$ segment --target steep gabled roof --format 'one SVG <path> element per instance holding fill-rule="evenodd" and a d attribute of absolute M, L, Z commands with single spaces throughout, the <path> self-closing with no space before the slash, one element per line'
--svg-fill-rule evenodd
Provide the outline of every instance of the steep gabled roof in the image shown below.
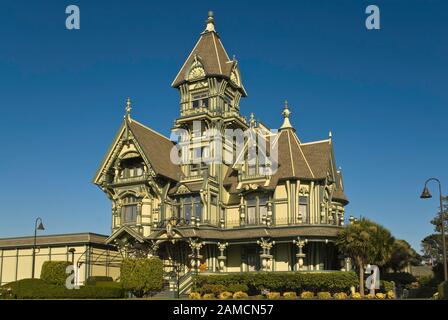
<path fill-rule="evenodd" d="M 311 180 L 315 178 L 313 171 L 300 145 L 300 143 L 295 133 L 292 129 L 286 129 L 280 131 L 278 139 L 276 143 L 278 144 L 278 171 L 272 176 L 276 180 L 292 178 Z"/>
<path fill-rule="evenodd" d="M 312 169 L 315 178 L 325 178 L 330 169 L 331 163 L 330 164 L 332 150 L 331 139 L 301 144 L 301 148 L 306 158 Z"/>
<path fill-rule="evenodd" d="M 230 60 L 230 59 L 220 39 L 213 26 L 210 30 L 206 29 L 201 35 L 198 41 L 181 68 L 173 82 L 171 87 L 177 87 L 186 81 L 191 66 L 196 58 L 200 61 L 204 68 L 206 76 L 215 76 L 230 79 L 231 73 L 234 68 L 237 64 L 236 60 Z M 245 97 L 247 94 L 242 84 L 241 85 L 241 91 Z M 214 25 L 213 19 L 209 20 Z"/>
<path fill-rule="evenodd" d="M 180 166 L 173 163 L 170 158 L 170 154 L 173 147 L 174 143 L 166 137 L 134 120 L 130 120 L 128 124 L 131 131 L 155 172 L 158 174 L 171 179 L 177 182 L 182 176 L 182 172 Z"/>

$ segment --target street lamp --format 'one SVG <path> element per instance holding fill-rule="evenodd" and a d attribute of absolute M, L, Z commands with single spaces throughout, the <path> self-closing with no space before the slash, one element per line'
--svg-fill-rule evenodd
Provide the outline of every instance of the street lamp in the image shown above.
<path fill-rule="evenodd" d="M 74 257 L 76 250 L 75 248 L 71 248 L 67 251 L 70 253 L 71 253 L 72 257 L 72 265 L 74 265 Z"/>
<path fill-rule="evenodd" d="M 428 182 L 433 181 L 437 182 L 439 187 L 440 212 L 441 220 L 441 224 L 442 246 L 443 257 L 444 277 L 444 281 L 448 281 L 447 260 L 446 252 L 445 229 L 445 219 L 443 204 L 442 188 L 439 180 L 435 178 L 429 178 L 425 183 L 423 191 L 420 197 L 420 198 L 425 199 L 433 198 L 427 186 Z"/>
<path fill-rule="evenodd" d="M 37 234 L 37 230 L 45 230 L 45 229 L 43 225 L 42 220 L 39 216 L 35 221 L 34 236 L 33 248 L 32 257 L 32 277 L 34 280 L 35 276 L 35 258 L 36 246 Z M 39 225 L 38 223 L 39 221 Z"/>

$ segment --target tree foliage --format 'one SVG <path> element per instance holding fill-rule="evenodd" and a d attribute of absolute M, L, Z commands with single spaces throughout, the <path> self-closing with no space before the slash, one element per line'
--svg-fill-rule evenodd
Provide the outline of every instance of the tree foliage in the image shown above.
<path fill-rule="evenodd" d="M 163 288 L 163 263 L 159 258 L 153 257 L 151 258 L 127 258 L 123 260 L 120 271 L 120 280 L 124 289 L 132 292 L 135 296 L 140 297 L 153 294 L 154 292 L 159 291 Z"/>
<path fill-rule="evenodd" d="M 441 234 L 432 234 L 427 236 L 422 240 L 421 245 L 422 250 L 423 254 L 423 258 L 431 263 L 432 265 L 443 262 L 443 249 L 442 238 Z M 445 239 L 448 244 L 448 237 L 446 234 Z"/>
<path fill-rule="evenodd" d="M 415 250 L 411 247 L 409 243 L 404 240 L 400 240 L 396 239 L 393 245 L 391 256 L 384 266 L 387 270 L 389 268 L 396 272 L 402 271 L 404 268 L 410 264 L 415 265 L 419 264 L 419 256 Z"/>
<path fill-rule="evenodd" d="M 444 219 L 445 233 L 448 233 L 448 196 L 443 198 L 442 202 L 443 206 L 443 213 Z M 431 221 L 431 224 L 435 225 L 434 226 L 434 231 L 439 233 L 441 232 L 442 220 L 442 216 L 439 212 Z"/>
<path fill-rule="evenodd" d="M 392 252 L 393 244 L 395 240 L 392 236 L 389 230 L 380 225 L 373 222 L 365 218 L 363 218 L 347 226 L 339 232 L 336 244 L 340 251 L 352 259 L 357 267 L 359 275 L 360 294 L 364 295 L 364 269 L 367 264 L 375 264 L 382 267 L 390 259 Z"/>

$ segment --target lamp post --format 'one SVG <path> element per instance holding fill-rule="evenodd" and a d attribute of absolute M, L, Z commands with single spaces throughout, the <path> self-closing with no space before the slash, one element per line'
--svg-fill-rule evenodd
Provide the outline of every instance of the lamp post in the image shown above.
<path fill-rule="evenodd" d="M 43 225 L 42 220 L 39 216 L 35 221 L 34 236 L 33 248 L 32 255 L 32 277 L 34 280 L 35 276 L 35 258 L 36 246 L 37 234 L 37 230 L 45 230 L 44 226 Z M 39 221 L 39 226 L 38 224 Z"/>
<path fill-rule="evenodd" d="M 433 181 L 437 182 L 439 187 L 440 212 L 441 220 L 441 225 L 442 247 L 443 257 L 444 277 L 444 281 L 448 281 L 447 260 L 446 252 L 445 229 L 445 217 L 444 213 L 443 202 L 442 189 L 440 181 L 436 178 L 429 178 L 425 183 L 425 185 L 422 193 L 420 197 L 420 198 L 424 199 L 428 199 L 432 197 L 427 186 L 428 182 Z"/>
<path fill-rule="evenodd" d="M 71 253 L 72 263 L 73 266 L 74 264 L 74 257 L 76 250 L 75 248 L 71 248 L 67 251 L 70 253 Z"/>

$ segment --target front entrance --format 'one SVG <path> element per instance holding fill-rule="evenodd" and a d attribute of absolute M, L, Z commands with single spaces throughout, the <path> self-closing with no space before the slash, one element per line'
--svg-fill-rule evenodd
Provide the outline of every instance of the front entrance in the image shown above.
<path fill-rule="evenodd" d="M 246 266 L 247 271 L 256 271 L 260 270 L 261 267 L 260 262 L 260 256 L 259 247 L 255 246 L 249 246 L 245 248 Z"/>
<path fill-rule="evenodd" d="M 179 277 L 183 275 L 189 271 L 189 261 L 188 254 L 191 250 L 188 245 L 185 241 L 177 241 L 173 243 L 169 241 L 161 243 L 157 251 L 158 255 L 164 264 L 164 272 L 167 274 L 172 274 L 176 273 Z"/>

